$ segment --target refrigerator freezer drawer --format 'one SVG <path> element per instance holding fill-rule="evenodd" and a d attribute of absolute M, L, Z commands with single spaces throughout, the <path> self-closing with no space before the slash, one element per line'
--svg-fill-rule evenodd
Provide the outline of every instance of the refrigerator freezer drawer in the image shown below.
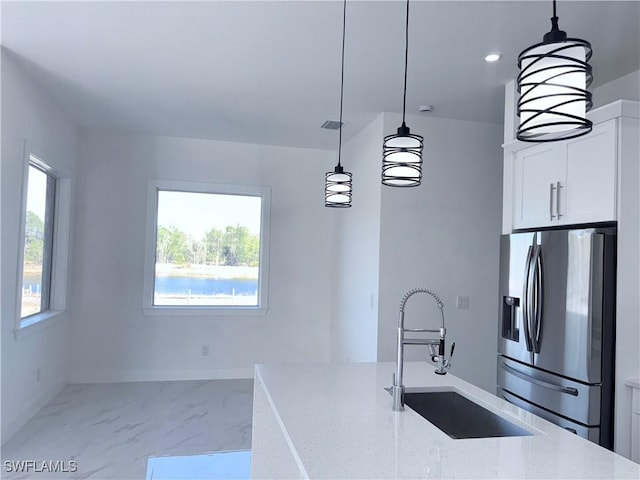
<path fill-rule="evenodd" d="M 600 413 L 601 387 L 597 385 L 587 385 L 560 377 L 555 375 L 514 361 L 498 355 L 498 386 L 520 397 L 525 398 L 534 404 L 585 425 L 597 427 L 600 423 Z"/>
<path fill-rule="evenodd" d="M 565 429 L 579 436 L 598 444 L 600 440 L 600 427 L 587 427 L 564 418 L 536 406 L 523 399 L 519 398 L 498 387 L 498 396 L 515 405 Z"/>

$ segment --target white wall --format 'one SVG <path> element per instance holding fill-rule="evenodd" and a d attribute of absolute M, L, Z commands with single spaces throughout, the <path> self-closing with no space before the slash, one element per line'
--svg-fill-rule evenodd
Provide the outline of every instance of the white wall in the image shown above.
<path fill-rule="evenodd" d="M 78 194 L 75 280 L 73 284 L 73 363 L 70 374 L 71 382 L 186 379 L 193 378 L 252 377 L 254 363 L 303 362 L 325 362 L 329 360 L 331 245 L 331 213 L 324 206 L 323 189 L 324 173 L 334 160 L 333 152 L 315 150 L 177 138 L 109 134 L 100 132 L 83 132 L 81 145 Z M 143 268 L 147 183 L 149 179 L 159 179 L 268 186 L 272 188 L 269 310 L 266 316 L 202 317 L 146 317 L 142 310 Z M 209 357 L 201 357 L 201 345 L 209 345 Z"/>
<path fill-rule="evenodd" d="M 501 230 L 502 178 L 502 125 L 413 116 L 407 116 L 407 123 L 412 131 L 425 137 L 423 181 L 420 187 L 406 189 L 387 187 L 382 188 L 380 282 L 378 354 L 379 361 L 391 361 L 395 359 L 397 317 L 401 296 L 414 286 L 433 289 L 444 301 L 447 332 L 447 345 L 456 342 L 452 373 L 491 392 L 495 392 L 498 312 L 498 283 L 499 239 Z M 426 295 L 419 294 L 410 300 L 406 310 L 406 326 L 416 328 L 439 324 L 440 317 L 434 301 Z M 393 133 L 401 123 L 400 115 L 384 114 L 384 134 Z M 407 358 L 417 360 L 427 357 L 423 347 L 407 347 Z M 456 310 L 456 295 L 470 296 L 470 310 Z"/>
<path fill-rule="evenodd" d="M 75 181 L 77 153 L 77 130 L 56 105 L 42 95 L 31 79 L 25 75 L 12 57 L 3 49 L 1 54 L 2 70 L 2 157 L 1 165 L 2 195 L 1 235 L 2 239 L 1 261 L 2 293 L 1 316 L 2 354 L 2 437 L 4 442 L 42 406 L 52 398 L 67 382 L 69 340 L 68 335 L 69 312 L 64 312 L 53 321 L 49 320 L 45 329 L 40 325 L 28 328 L 29 332 L 16 339 L 13 334 L 14 324 L 17 315 L 16 300 L 19 289 L 16 281 L 19 238 L 18 229 L 20 219 L 25 140 L 44 153 L 44 160 L 51 166 Z M 37 369 L 41 370 L 40 382 L 36 378 Z"/>
<path fill-rule="evenodd" d="M 638 70 L 598 87 L 593 89 L 593 108 L 599 107 L 620 99 L 640 101 L 640 70 Z"/>
<path fill-rule="evenodd" d="M 333 256 L 333 276 L 331 338 L 331 359 L 335 362 L 375 362 L 377 357 L 379 264 L 380 246 L 380 208 L 381 194 L 380 171 L 383 128 L 383 114 L 344 144 L 342 158 L 345 169 L 353 174 L 353 194 L 352 207 L 348 209 L 333 209 L 332 214 L 334 221 Z"/>

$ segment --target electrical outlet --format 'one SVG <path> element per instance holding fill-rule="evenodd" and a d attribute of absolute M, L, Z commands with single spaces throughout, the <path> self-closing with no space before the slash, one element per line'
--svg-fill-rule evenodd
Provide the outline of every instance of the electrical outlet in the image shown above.
<path fill-rule="evenodd" d="M 207 345 L 202 345 L 201 348 L 201 356 L 205 357 L 209 356 L 209 346 Z"/>
<path fill-rule="evenodd" d="M 470 307 L 470 297 L 468 296 L 457 296 L 457 309 L 469 309 Z"/>
<path fill-rule="evenodd" d="M 41 369 L 39 368 L 37 368 L 36 373 L 36 382 L 39 382 L 41 378 Z"/>

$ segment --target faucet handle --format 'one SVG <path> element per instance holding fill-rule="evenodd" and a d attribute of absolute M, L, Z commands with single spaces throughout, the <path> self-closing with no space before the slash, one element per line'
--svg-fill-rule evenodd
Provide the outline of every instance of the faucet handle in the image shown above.
<path fill-rule="evenodd" d="M 447 371 L 451 366 L 451 359 L 453 355 L 455 348 L 455 341 L 451 347 L 450 354 L 448 360 L 442 353 L 436 356 L 432 356 L 432 361 L 437 362 L 438 366 L 435 371 L 436 374 L 441 375 L 446 375 Z"/>
<path fill-rule="evenodd" d="M 429 356 L 433 362 L 436 362 L 437 360 L 437 354 L 436 350 L 435 345 L 431 344 L 428 345 L 429 352 Z"/>
<path fill-rule="evenodd" d="M 453 356 L 455 348 L 455 342 L 453 342 L 451 348 L 449 358 L 444 360 L 444 368 L 449 369 L 451 366 L 451 360 Z"/>

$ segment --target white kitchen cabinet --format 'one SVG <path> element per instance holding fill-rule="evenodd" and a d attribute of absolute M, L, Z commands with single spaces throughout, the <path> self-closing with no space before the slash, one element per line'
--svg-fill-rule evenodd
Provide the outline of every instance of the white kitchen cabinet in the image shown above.
<path fill-rule="evenodd" d="M 596 125 L 591 133 L 582 137 L 560 142 L 544 143 L 513 152 L 512 225 L 513 229 L 520 229 L 612 221 L 616 220 L 616 185 L 617 141 L 616 118 Z"/>
<path fill-rule="evenodd" d="M 550 225 L 554 221 L 556 216 L 554 211 L 555 193 L 556 183 L 560 175 L 558 150 L 554 144 L 546 143 L 517 152 L 515 156 L 513 211 L 513 225 L 515 229 Z"/>
<path fill-rule="evenodd" d="M 625 382 L 627 387 L 631 388 L 632 392 L 631 419 L 631 446 L 630 459 L 637 463 L 640 463 L 640 379 L 630 379 Z"/>
<path fill-rule="evenodd" d="M 567 141 L 558 145 L 560 156 L 565 160 L 560 164 L 564 169 L 564 184 L 560 179 L 560 186 L 558 196 L 559 201 L 557 205 L 558 223 L 563 224 L 570 224 L 612 221 L 616 219 L 616 177 L 617 155 L 616 143 L 617 121 L 614 119 L 594 126 L 592 132 L 588 135 Z"/>

